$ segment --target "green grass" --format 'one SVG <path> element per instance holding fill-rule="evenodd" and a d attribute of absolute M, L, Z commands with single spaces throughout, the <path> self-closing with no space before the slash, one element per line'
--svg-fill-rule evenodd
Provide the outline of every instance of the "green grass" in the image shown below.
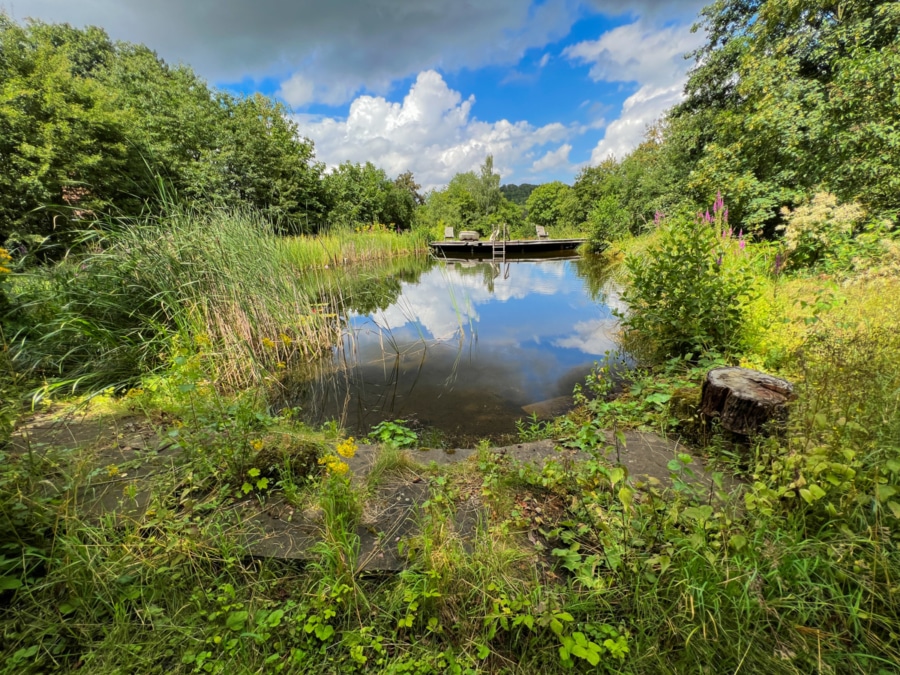
<path fill-rule="evenodd" d="M 280 243 L 281 255 L 285 260 L 299 269 L 331 267 L 383 260 L 395 257 L 427 254 L 429 237 L 422 230 L 412 230 L 399 233 L 388 230 L 360 231 L 341 230 L 323 235 L 284 238 Z"/>

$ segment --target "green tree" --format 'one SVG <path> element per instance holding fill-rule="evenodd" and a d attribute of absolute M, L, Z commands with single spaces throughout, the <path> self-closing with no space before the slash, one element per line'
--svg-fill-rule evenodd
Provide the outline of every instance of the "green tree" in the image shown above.
<path fill-rule="evenodd" d="M 313 143 L 299 137 L 296 125 L 288 118 L 282 105 L 264 96 L 258 95 L 236 100 L 224 98 L 224 107 L 227 113 L 218 161 L 225 174 L 225 187 L 223 196 L 226 201 L 247 203 L 261 210 L 272 222 L 285 231 L 313 232 L 317 230 L 325 209 L 321 185 L 323 166 L 315 161 Z"/>
<path fill-rule="evenodd" d="M 401 186 L 389 179 L 386 173 L 369 162 L 364 165 L 346 162 L 324 177 L 324 183 L 330 210 L 329 217 L 330 223 L 345 226 L 379 223 L 405 229 L 411 226 L 415 205 L 414 198 L 407 186 Z"/>
<path fill-rule="evenodd" d="M 563 217 L 565 208 L 572 192 L 571 187 L 559 181 L 539 185 L 530 195 L 526 203 L 527 218 L 530 223 L 537 226 L 551 227 L 565 224 Z"/>
<path fill-rule="evenodd" d="M 476 202 L 479 216 L 489 216 L 499 205 L 503 198 L 500 188 L 501 175 L 494 173 L 493 156 L 489 154 L 480 168 L 480 174 L 478 182 L 474 184 L 471 190 Z"/>
<path fill-rule="evenodd" d="M 708 42 L 697 54 L 698 62 L 687 84 L 685 102 L 673 112 L 673 121 L 700 118 L 679 128 L 693 131 L 693 147 L 688 151 L 698 159 L 687 186 L 695 199 L 704 200 L 719 190 L 727 195 L 733 214 L 747 226 L 757 226 L 771 233 L 781 206 L 798 204 L 820 188 L 830 189 L 844 201 L 858 200 L 873 213 L 895 213 L 900 206 L 897 166 L 900 162 L 900 134 L 890 120 L 900 95 L 897 84 L 900 71 L 900 6 L 886 0 L 847 0 L 837 3 L 814 0 L 718 0 L 702 12 Z"/>

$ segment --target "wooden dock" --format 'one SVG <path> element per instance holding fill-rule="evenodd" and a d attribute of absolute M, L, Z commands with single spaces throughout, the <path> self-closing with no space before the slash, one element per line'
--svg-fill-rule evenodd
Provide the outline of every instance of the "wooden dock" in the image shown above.
<path fill-rule="evenodd" d="M 505 240 L 505 257 L 509 257 L 541 253 L 572 252 L 588 240 L 585 239 L 537 239 L 533 240 Z M 475 241 L 446 240 L 429 242 L 429 245 L 438 256 L 445 257 L 494 257 L 494 242 L 488 239 Z"/>

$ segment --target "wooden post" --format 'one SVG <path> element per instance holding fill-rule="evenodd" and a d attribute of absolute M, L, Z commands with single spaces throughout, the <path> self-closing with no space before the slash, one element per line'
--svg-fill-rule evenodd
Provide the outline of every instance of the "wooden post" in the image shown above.
<path fill-rule="evenodd" d="M 700 407 L 701 412 L 708 417 L 718 417 L 723 428 L 736 434 L 747 435 L 755 432 L 766 422 L 772 419 L 782 419 L 786 417 L 786 403 L 796 398 L 791 382 L 754 370 L 734 367 L 710 369 L 703 384 Z"/>

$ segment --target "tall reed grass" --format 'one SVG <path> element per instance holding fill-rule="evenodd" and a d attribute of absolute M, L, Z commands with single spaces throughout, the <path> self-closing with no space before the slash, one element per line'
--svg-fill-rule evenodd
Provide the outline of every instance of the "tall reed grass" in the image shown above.
<path fill-rule="evenodd" d="M 202 353 L 210 375 L 220 386 L 239 387 L 255 382 L 292 359 L 314 357 L 334 344 L 340 329 L 335 308 L 340 300 L 333 286 L 327 292 L 296 283 L 297 269 L 285 254 L 285 247 L 264 218 L 251 211 L 196 211 L 174 208 L 164 217 L 87 233 L 83 241 L 87 252 L 67 259 L 50 269 L 35 271 L 21 287 L 19 299 L 28 319 L 14 342 L 17 364 L 54 379 L 53 387 L 66 386 L 75 389 L 102 386 L 127 387 L 142 373 L 185 354 Z"/>
<path fill-rule="evenodd" d="M 364 231 L 360 232 L 339 229 L 325 234 L 285 238 L 279 241 L 279 248 L 283 259 L 301 269 L 318 268 L 382 260 L 394 257 L 408 255 L 424 255 L 428 253 L 428 232 L 423 230 L 414 230 L 398 233 L 387 230 Z"/>

